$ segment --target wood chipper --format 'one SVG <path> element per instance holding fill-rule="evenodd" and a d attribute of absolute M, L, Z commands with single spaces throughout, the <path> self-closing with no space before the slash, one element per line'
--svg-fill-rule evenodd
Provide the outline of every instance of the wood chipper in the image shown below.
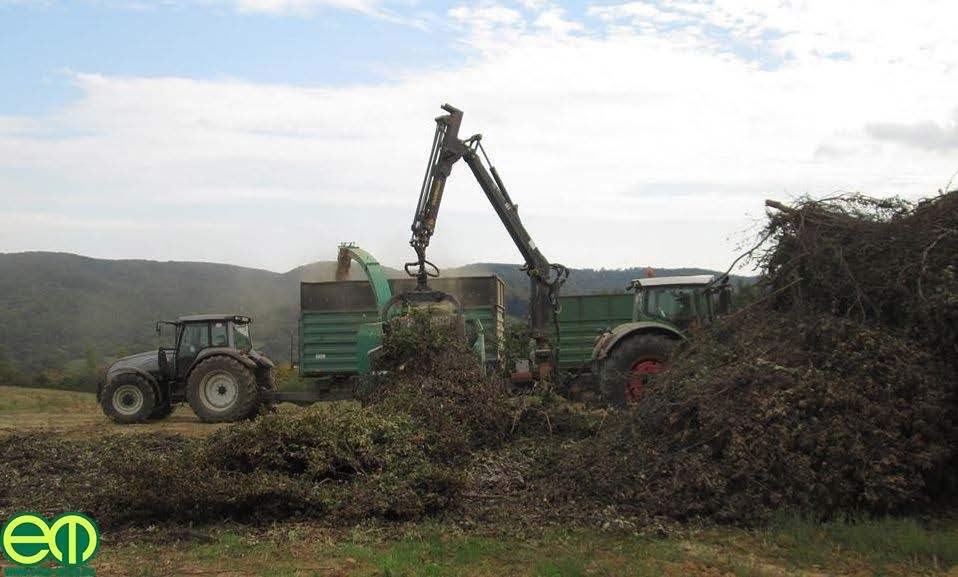
<path fill-rule="evenodd" d="M 300 283 L 300 309 L 298 336 L 298 366 L 301 379 L 312 387 L 310 391 L 284 391 L 275 393 L 275 400 L 301 403 L 352 398 L 359 383 L 368 379 L 375 372 L 375 360 L 382 347 L 387 321 L 402 315 L 409 304 L 394 297 L 415 289 L 415 279 L 391 278 L 370 253 L 351 243 L 345 243 L 339 246 L 337 281 Z M 496 275 L 435 279 L 435 288 L 450 296 L 434 304 L 445 308 L 448 314 L 437 317 L 440 321 L 454 323 L 479 360 L 491 368 L 497 365 L 503 349 L 505 320 L 504 285 Z M 351 267 L 355 261 L 365 274 L 365 280 L 348 280 Z M 432 306 L 428 300 L 415 306 Z"/>

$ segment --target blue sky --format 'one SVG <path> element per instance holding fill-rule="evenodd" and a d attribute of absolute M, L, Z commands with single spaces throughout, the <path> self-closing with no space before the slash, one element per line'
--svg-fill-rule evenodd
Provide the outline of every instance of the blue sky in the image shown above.
<path fill-rule="evenodd" d="M 357 241 L 391 265 L 408 260 L 408 229 L 439 104 L 448 101 L 467 111 L 463 132 L 480 132 L 534 236 L 549 258 L 574 266 L 725 266 L 762 223 L 762 200 L 854 190 L 914 198 L 935 193 L 958 167 L 958 103 L 945 87 L 958 83 L 958 43 L 952 27 L 958 10 L 951 2 L 677 0 L 561 2 L 542 0 L 425 1 L 415 0 L 0 0 L 0 231 L 0 252 L 60 250 L 100 257 L 219 261 L 283 271 L 308 261 L 332 258 L 339 240 Z M 456 167 L 431 253 L 445 265 L 520 258 L 464 166 Z"/>
<path fill-rule="evenodd" d="M 266 83 L 318 85 L 341 85 L 387 81 L 398 69 L 447 64 L 460 56 L 458 50 L 449 51 L 454 35 L 448 27 L 433 24 L 428 30 L 371 17 L 356 11 L 320 6 L 307 15 L 283 12 L 272 14 L 242 12 L 221 4 L 193 6 L 161 5 L 146 8 L 118 2 L 7 2 L 0 1 L 0 69 L 4 70 L 3 90 L 0 94 L 0 113 L 14 115 L 42 113 L 80 96 L 67 71 L 92 71 L 109 76 L 167 76 L 191 78 L 235 78 Z"/>

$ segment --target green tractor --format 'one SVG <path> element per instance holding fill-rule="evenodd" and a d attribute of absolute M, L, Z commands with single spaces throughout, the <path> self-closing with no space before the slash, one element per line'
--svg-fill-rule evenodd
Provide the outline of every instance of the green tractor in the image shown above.
<path fill-rule="evenodd" d="M 727 276 L 716 278 L 709 275 L 654 277 L 633 280 L 629 288 L 635 291 L 632 320 L 607 331 L 598 338 L 593 350 L 594 374 L 598 377 L 599 390 L 606 401 L 621 406 L 639 401 L 643 392 L 655 375 L 663 371 L 669 358 L 679 344 L 685 340 L 688 329 L 710 323 L 716 315 L 728 313 L 731 306 L 731 288 Z"/>
<path fill-rule="evenodd" d="M 126 424 L 162 419 L 170 415 L 177 403 L 187 402 L 203 422 L 230 422 L 248 418 L 256 414 L 261 404 L 268 402 L 273 386 L 273 363 L 265 356 L 253 349 L 250 331 L 251 318 L 240 315 L 197 315 L 180 317 L 175 321 L 158 321 L 155 330 L 159 336 L 163 325 L 172 326 L 175 332 L 175 346 L 146 352 L 119 359 L 108 368 L 104 381 L 99 384 L 97 398 L 105 414 L 117 423 Z"/>

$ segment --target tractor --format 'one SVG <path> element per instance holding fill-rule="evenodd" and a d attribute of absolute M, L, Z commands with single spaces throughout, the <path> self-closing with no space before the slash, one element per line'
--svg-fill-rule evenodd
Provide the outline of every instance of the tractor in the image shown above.
<path fill-rule="evenodd" d="M 203 422 L 231 422 L 253 417 L 268 399 L 273 386 L 273 364 L 267 357 L 253 349 L 250 330 L 251 318 L 240 315 L 211 314 L 179 317 L 176 321 L 160 321 L 156 323 L 156 334 L 161 337 L 162 326 L 173 326 L 175 337 L 174 346 L 120 358 L 108 368 L 104 381 L 98 384 L 97 398 L 105 414 L 117 423 L 126 424 L 163 419 L 171 414 L 176 404 L 186 402 Z"/>
<path fill-rule="evenodd" d="M 679 344 L 686 340 L 688 331 L 694 327 L 708 324 L 715 316 L 727 313 L 731 306 L 731 287 L 727 276 L 693 275 L 692 276 L 654 277 L 633 280 L 629 288 L 635 292 L 631 322 L 621 324 L 603 333 L 597 340 L 593 349 L 594 373 L 598 380 L 600 393 L 608 403 L 621 406 L 640 401 L 643 392 L 655 375 L 663 371 L 669 358 Z"/>

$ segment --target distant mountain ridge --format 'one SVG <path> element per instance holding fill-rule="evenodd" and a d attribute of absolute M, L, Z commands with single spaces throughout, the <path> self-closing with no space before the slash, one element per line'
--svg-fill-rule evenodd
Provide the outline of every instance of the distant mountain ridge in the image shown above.
<path fill-rule="evenodd" d="M 300 281 L 333 281 L 337 263 L 323 260 L 282 273 L 219 263 L 135 260 L 104 260 L 67 253 L 31 252 L 0 254 L 0 354 L 25 373 L 62 366 L 93 355 L 101 357 L 153 349 L 157 344 L 152 325 L 156 320 L 174 318 L 182 314 L 218 312 L 250 314 L 254 319 L 254 338 L 258 346 L 277 359 L 288 359 L 290 333 L 296 329 Z M 479 263 L 443 270 L 443 276 L 498 274 L 507 285 L 507 312 L 519 316 L 524 315 L 529 279 L 517 264 Z M 645 275 L 645 266 L 631 269 L 573 270 L 565 290 L 567 294 L 624 291 L 630 279 Z M 705 274 L 713 271 L 690 269 L 660 269 L 657 274 Z M 349 278 L 361 281 L 364 277 L 359 267 L 354 267 Z M 404 276 L 400 270 L 386 268 L 390 276 Z"/>

